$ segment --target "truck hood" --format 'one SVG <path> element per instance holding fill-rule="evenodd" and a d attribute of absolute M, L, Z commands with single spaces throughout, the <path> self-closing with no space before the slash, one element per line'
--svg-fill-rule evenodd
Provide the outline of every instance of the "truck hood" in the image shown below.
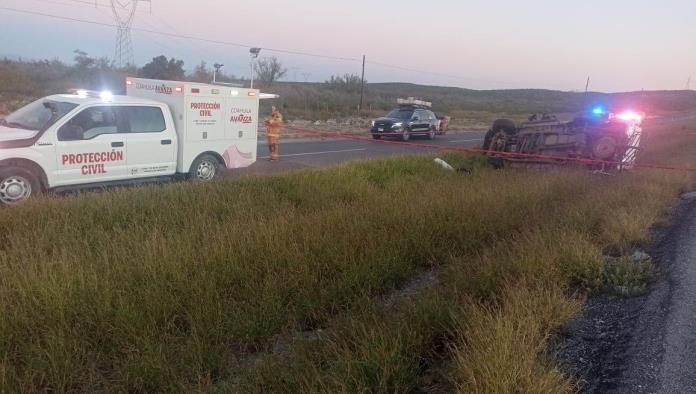
<path fill-rule="evenodd" d="M 35 137 L 38 131 L 32 130 L 20 129 L 16 128 L 12 128 L 4 126 L 0 126 L 0 142 L 12 141 L 19 140 L 29 139 Z"/>

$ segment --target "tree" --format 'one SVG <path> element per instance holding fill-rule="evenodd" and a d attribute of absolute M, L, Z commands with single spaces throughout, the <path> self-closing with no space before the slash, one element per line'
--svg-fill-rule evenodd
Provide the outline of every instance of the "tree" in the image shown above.
<path fill-rule="evenodd" d="M 145 78 L 171 80 L 181 80 L 185 78 L 184 63 L 182 60 L 178 60 L 174 58 L 168 59 L 165 55 L 157 56 L 149 63 L 142 67 L 138 75 Z"/>
<path fill-rule="evenodd" d="M 212 70 L 208 69 L 206 61 L 202 61 L 199 65 L 196 66 L 190 75 L 189 79 L 194 82 L 205 83 L 210 83 L 213 79 L 213 75 Z"/>
<path fill-rule="evenodd" d="M 209 68 L 206 62 L 202 61 L 201 63 L 196 66 L 187 79 L 193 82 L 206 83 L 211 83 L 213 80 L 213 70 Z M 222 70 L 217 73 L 216 78 L 217 82 L 230 83 L 235 83 L 235 76 L 231 74 L 225 74 Z"/>
<path fill-rule="evenodd" d="M 270 58 L 263 58 L 254 63 L 254 68 L 257 78 L 261 83 L 263 85 L 267 87 L 271 85 L 276 81 L 282 78 L 286 75 L 288 70 L 284 67 L 277 57 L 272 57 Z"/>
<path fill-rule="evenodd" d="M 80 88 L 93 89 L 97 90 L 108 89 L 117 92 L 122 91 L 122 87 L 127 69 L 117 70 L 111 60 L 105 57 L 97 58 L 89 56 L 87 53 L 78 49 L 74 51 L 75 54 L 74 59 L 75 65 L 70 71 L 70 79 L 77 83 Z"/>
<path fill-rule="evenodd" d="M 343 76 L 331 76 L 330 80 L 324 82 L 329 86 L 329 87 L 343 92 L 350 93 L 359 93 L 361 89 L 362 81 L 361 77 L 357 75 L 351 74 L 346 74 Z"/>

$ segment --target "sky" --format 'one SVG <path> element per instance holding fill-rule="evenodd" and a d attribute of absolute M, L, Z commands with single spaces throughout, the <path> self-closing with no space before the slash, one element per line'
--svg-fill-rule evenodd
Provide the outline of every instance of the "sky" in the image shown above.
<path fill-rule="evenodd" d="M 367 57 L 366 79 L 371 82 L 407 82 L 478 89 L 533 88 L 582 91 L 590 76 L 590 90 L 610 92 L 640 90 L 685 89 L 689 76 L 693 76 L 692 88 L 696 85 L 696 0 L 682 0 L 409 0 L 248 0 L 152 0 L 151 4 L 140 1 L 133 27 L 265 48 L 260 56 L 277 56 L 289 70 L 285 81 L 324 81 L 334 74 L 360 74 L 362 55 Z M 0 56 L 71 61 L 74 49 L 80 49 L 94 56 L 114 57 L 116 28 L 19 13 L 1 8 L 11 8 L 110 24 L 114 23 L 109 0 L 0 0 Z M 225 64 L 225 72 L 245 77 L 250 75 L 248 48 L 210 43 L 137 31 L 132 31 L 135 61 L 140 66 L 159 54 L 183 59 L 190 70 L 201 61 Z M 353 59 L 339 60 L 274 52 L 268 48 Z"/>

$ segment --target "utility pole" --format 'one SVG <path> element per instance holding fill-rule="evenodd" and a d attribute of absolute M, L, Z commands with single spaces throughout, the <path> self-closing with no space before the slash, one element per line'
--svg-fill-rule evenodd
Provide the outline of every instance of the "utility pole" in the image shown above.
<path fill-rule="evenodd" d="M 305 72 L 301 73 L 302 77 L 303 76 L 305 84 L 306 83 L 307 83 L 309 78 L 311 75 L 311 73 Z"/>
<path fill-rule="evenodd" d="M 114 60 L 115 64 L 120 68 L 134 63 L 133 46 L 132 41 L 131 30 L 138 3 L 142 1 L 150 3 L 150 11 L 152 8 L 151 0 L 133 0 L 127 1 L 115 0 L 111 0 L 112 12 L 117 25 L 117 35 Z"/>
<path fill-rule="evenodd" d="M 365 80 L 365 68 L 366 56 L 364 55 L 363 54 L 362 67 L 361 88 L 359 110 L 359 114 L 361 113 L 363 108 Z"/>
<path fill-rule="evenodd" d="M 217 75 L 220 71 L 221 68 L 225 66 L 223 64 L 215 63 L 213 67 L 214 67 L 213 74 L 213 79 L 212 83 L 215 84 L 217 83 Z"/>
<path fill-rule="evenodd" d="M 686 83 L 686 90 L 691 90 L 691 76 L 689 76 Z"/>
<path fill-rule="evenodd" d="M 261 48 L 256 47 L 249 50 L 251 59 L 250 60 L 251 76 L 250 85 L 250 89 L 253 89 L 254 79 L 254 63 L 255 59 L 257 59 L 262 49 L 263 48 Z"/>
<path fill-rule="evenodd" d="M 590 76 L 588 76 L 585 89 L 585 94 L 587 94 L 589 90 L 590 78 Z"/>

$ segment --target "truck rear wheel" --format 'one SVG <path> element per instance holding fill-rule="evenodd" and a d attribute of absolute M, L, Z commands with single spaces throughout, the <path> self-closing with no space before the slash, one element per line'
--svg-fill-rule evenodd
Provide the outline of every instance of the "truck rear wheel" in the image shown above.
<path fill-rule="evenodd" d="M 0 205 L 16 205 L 25 201 L 33 196 L 41 194 L 41 187 L 37 177 L 29 171 L 22 168 L 14 167 L 0 169 Z"/>
<path fill-rule="evenodd" d="M 189 174 L 189 179 L 195 181 L 205 182 L 213 179 L 220 174 L 220 163 L 213 155 L 205 154 L 198 157 L 192 164 Z"/>

